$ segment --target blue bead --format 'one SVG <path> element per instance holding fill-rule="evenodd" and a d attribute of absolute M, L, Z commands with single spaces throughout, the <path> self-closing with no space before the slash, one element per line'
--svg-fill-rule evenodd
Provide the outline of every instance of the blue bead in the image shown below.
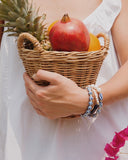
<path fill-rule="evenodd" d="M 88 94 L 91 95 L 92 95 L 92 91 L 89 91 Z"/>
<path fill-rule="evenodd" d="M 92 106 L 93 104 L 93 102 L 91 101 L 89 101 L 89 106 Z"/>
<path fill-rule="evenodd" d="M 92 106 L 88 106 L 88 110 L 92 110 Z"/>
<path fill-rule="evenodd" d="M 90 110 L 87 110 L 86 113 L 89 114 L 90 112 Z"/>
<path fill-rule="evenodd" d="M 103 100 L 103 96 L 102 93 L 99 93 L 99 99 L 102 100 Z"/>
<path fill-rule="evenodd" d="M 91 96 L 90 95 L 89 100 L 93 100 L 93 97 Z"/>
<path fill-rule="evenodd" d="M 98 108 L 97 113 L 100 113 L 102 111 L 99 109 Z"/>
<path fill-rule="evenodd" d="M 99 102 L 99 106 L 102 107 L 103 105 L 103 103 L 101 102 Z"/>
<path fill-rule="evenodd" d="M 85 117 L 89 114 L 86 113 L 82 115 L 84 116 L 82 117 Z"/>

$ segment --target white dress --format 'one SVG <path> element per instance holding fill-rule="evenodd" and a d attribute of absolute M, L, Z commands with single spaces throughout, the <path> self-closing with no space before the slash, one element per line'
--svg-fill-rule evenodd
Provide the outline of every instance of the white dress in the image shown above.
<path fill-rule="evenodd" d="M 0 56 L 0 160 L 102 160 L 104 156 L 104 150 L 105 144 L 111 141 L 115 131 L 119 131 L 127 126 L 128 122 L 128 101 L 127 99 L 111 104 L 113 105 L 105 106 L 102 112 L 91 126 L 92 127 L 88 127 L 88 120 L 80 118 L 69 119 L 51 120 L 38 115 L 30 104 L 27 96 L 25 90 L 23 78 L 24 68 L 18 54 L 17 49 L 16 42 L 14 37 L 8 37 L 5 33 L 2 40 Z M 111 28 L 116 18 L 120 12 L 121 8 L 121 0 L 103 0 L 100 6 L 88 17 L 84 21 L 89 31 L 95 34 L 102 32 L 108 34 L 110 38 L 110 48 L 109 53 L 106 58 L 103 64 L 98 77 L 97 82 L 98 85 L 103 83 L 109 80 L 119 69 L 119 65 L 117 57 L 115 52 L 111 34 Z M 100 41 L 103 43 L 103 40 Z"/>

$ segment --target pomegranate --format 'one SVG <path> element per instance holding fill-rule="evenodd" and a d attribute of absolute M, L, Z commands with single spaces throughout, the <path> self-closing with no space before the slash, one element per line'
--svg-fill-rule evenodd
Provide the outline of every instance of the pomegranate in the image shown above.
<path fill-rule="evenodd" d="M 71 18 L 67 15 L 69 14 L 65 14 L 62 18 L 61 20 L 54 24 L 54 25 L 51 29 L 49 33 L 49 39 L 51 43 L 53 50 L 60 51 L 87 51 L 89 47 L 90 38 L 89 33 L 84 23 L 77 19 Z"/>

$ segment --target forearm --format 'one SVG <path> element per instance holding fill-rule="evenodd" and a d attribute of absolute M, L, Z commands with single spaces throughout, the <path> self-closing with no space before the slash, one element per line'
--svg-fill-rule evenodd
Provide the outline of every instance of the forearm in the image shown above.
<path fill-rule="evenodd" d="M 127 30 L 128 22 L 128 17 L 127 19 L 128 13 L 127 7 L 128 5 L 128 1 L 126 0 L 122 0 L 122 6 L 120 14 L 119 14 L 114 23 L 111 32 L 112 32 L 112 36 L 116 52 L 119 59 L 120 63 L 122 66 L 119 70 L 108 82 L 101 86 L 103 95 L 104 97 L 104 105 L 109 104 L 111 103 L 127 97 L 128 97 L 128 52 L 128 43 L 127 45 L 128 37 L 128 28 Z"/>
<path fill-rule="evenodd" d="M 128 95 L 128 60 L 119 70 L 109 81 L 104 84 L 99 87 L 101 87 L 104 99 L 103 101 L 104 105 L 112 103 L 119 100 L 127 97 Z"/>

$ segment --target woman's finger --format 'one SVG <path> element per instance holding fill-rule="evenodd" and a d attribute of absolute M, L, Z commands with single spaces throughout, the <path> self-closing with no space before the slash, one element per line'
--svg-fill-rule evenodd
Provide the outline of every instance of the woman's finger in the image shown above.
<path fill-rule="evenodd" d="M 54 72 L 51 72 L 43 70 L 39 70 L 36 74 L 33 75 L 33 79 L 37 81 L 41 80 L 45 80 L 46 81 L 51 83 L 49 84 L 58 84 L 59 80 L 62 76 Z"/>
<path fill-rule="evenodd" d="M 38 114 L 46 117 L 46 115 L 42 110 L 38 108 L 38 106 L 35 101 L 31 100 L 30 102 L 32 105 L 34 109 Z"/>
<path fill-rule="evenodd" d="M 30 89 L 26 87 L 26 92 L 30 100 L 31 99 L 34 101 L 36 101 L 35 93 L 32 92 L 31 89 Z"/>
<path fill-rule="evenodd" d="M 30 89 L 34 94 L 37 90 L 37 89 L 41 88 L 28 76 L 25 72 L 23 76 L 25 82 L 25 86 Z"/>
<path fill-rule="evenodd" d="M 43 107 L 42 106 L 43 106 L 43 102 L 41 102 L 41 106 L 39 104 L 40 101 L 38 97 L 37 99 L 37 96 L 34 95 L 33 92 L 32 92 L 27 88 L 26 90 L 28 91 L 26 91 L 30 101 L 32 101 L 34 105 L 34 108 L 37 109 L 37 108 L 41 110 L 42 111 L 43 111 Z"/>
<path fill-rule="evenodd" d="M 38 114 L 43 116 L 46 117 L 46 113 L 45 115 L 40 109 L 36 108 L 34 108 Z"/>

